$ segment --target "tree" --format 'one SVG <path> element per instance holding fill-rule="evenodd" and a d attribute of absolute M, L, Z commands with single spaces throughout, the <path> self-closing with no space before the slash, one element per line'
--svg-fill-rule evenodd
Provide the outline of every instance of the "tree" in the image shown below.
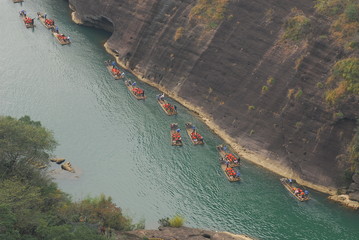
<path fill-rule="evenodd" d="M 18 168 L 25 167 L 29 168 L 35 166 L 39 167 L 42 166 L 47 166 L 49 155 L 54 149 L 57 144 L 51 132 L 43 127 L 42 127 L 40 122 L 32 121 L 27 115 L 18 120 L 11 117 L 0 116 L 0 171 L 1 175 L 8 174 L 13 175 L 17 172 L 19 174 Z"/>
<path fill-rule="evenodd" d="M 84 222 L 94 224 L 99 224 L 103 226 L 112 228 L 116 230 L 122 231 L 131 230 L 137 227 L 142 227 L 143 225 L 139 224 L 136 226 L 132 224 L 132 220 L 129 218 L 122 215 L 122 210 L 113 203 L 111 197 L 106 197 L 103 193 L 98 197 L 92 198 L 88 197 L 80 202 L 75 203 L 71 203 L 61 209 L 62 214 L 64 219 L 67 219 L 71 222 Z"/>

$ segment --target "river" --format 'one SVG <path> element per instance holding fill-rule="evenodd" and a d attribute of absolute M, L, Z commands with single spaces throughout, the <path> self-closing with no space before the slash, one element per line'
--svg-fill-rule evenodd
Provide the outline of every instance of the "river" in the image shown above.
<path fill-rule="evenodd" d="M 185 218 L 187 226 L 245 234 L 262 239 L 359 239 L 359 214 L 327 200 L 325 195 L 311 190 L 312 200 L 306 203 L 299 202 L 286 191 L 279 181 L 279 176 L 244 160 L 241 169 L 243 181 L 235 183 L 228 182 L 219 166 L 215 146 L 222 143 L 195 115 L 177 103 L 179 115 L 168 117 L 156 102 L 155 96 L 159 91 L 139 81 L 138 85 L 144 89 L 148 98 L 144 101 L 136 101 L 121 81 L 114 81 L 102 63 L 109 58 L 102 45 L 110 35 L 103 31 L 73 24 L 66 1 L 35 1 L 27 0 L 21 5 L 8 0 L 0 0 L 1 31 L 0 45 L 0 114 L 16 117 L 27 115 L 52 130 L 59 144 L 55 152 L 58 157 L 64 157 L 70 161 L 77 171 L 75 175 L 59 170 L 59 166 L 52 166 L 54 178 L 60 188 L 72 195 L 75 200 L 104 193 L 111 196 L 116 204 L 135 220 L 146 219 L 146 228 L 156 228 L 158 219 L 179 214 Z M 18 14 L 21 9 L 26 9 L 30 17 L 35 17 L 37 11 L 46 12 L 50 18 L 54 18 L 61 32 L 70 36 L 73 42 L 70 46 L 61 46 L 44 26 L 36 19 L 36 29 L 26 29 Z M 176 121 L 183 128 L 186 121 L 194 123 L 205 138 L 205 146 L 193 146 L 188 137 L 183 131 L 184 147 L 170 147 L 169 124 Z M 135 78 L 126 72 L 128 78 Z"/>

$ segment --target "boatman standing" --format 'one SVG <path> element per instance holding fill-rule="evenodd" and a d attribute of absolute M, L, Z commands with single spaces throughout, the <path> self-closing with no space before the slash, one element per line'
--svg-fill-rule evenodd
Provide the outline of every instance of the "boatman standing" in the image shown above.
<path fill-rule="evenodd" d="M 115 61 L 111 61 L 113 62 L 111 63 L 113 68 L 117 67 L 116 66 L 116 62 Z"/>

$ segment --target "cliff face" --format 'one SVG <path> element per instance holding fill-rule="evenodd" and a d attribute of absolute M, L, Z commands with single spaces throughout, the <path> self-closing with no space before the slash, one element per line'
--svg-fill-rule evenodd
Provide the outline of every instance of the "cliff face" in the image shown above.
<path fill-rule="evenodd" d="M 337 47 L 327 35 L 329 27 L 326 20 L 315 14 L 312 0 L 295 1 L 287 0 L 235 0 L 229 1 L 222 22 L 210 26 L 198 20 L 191 19 L 190 13 L 196 2 L 189 0 L 125 0 L 121 1 L 109 0 L 69 0 L 70 5 L 75 11 L 75 18 L 84 24 L 105 29 L 113 33 L 107 43 L 107 47 L 117 54 L 118 58 L 137 75 L 168 90 L 172 95 L 177 96 L 200 108 L 217 125 L 238 144 L 266 158 L 261 164 L 267 167 L 278 166 L 286 170 L 283 174 L 300 178 L 305 181 L 332 188 L 340 188 L 347 184 L 343 175 L 350 165 L 346 160 L 347 148 L 353 137 L 358 111 L 358 97 L 353 97 L 337 107 L 331 107 L 323 100 L 325 90 L 321 88 L 330 74 L 330 70 L 334 63 L 346 54 L 341 48 Z M 292 15 L 294 9 L 311 20 L 310 33 L 307 38 L 298 41 L 282 40 L 283 26 L 286 19 Z"/>

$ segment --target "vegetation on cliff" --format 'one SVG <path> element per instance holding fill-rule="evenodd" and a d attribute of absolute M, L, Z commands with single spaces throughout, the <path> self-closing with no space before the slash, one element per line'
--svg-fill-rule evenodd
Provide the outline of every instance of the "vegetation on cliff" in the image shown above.
<path fill-rule="evenodd" d="M 211 28 L 215 28 L 217 27 L 219 22 L 223 20 L 225 16 L 226 7 L 229 1 L 227 0 L 198 0 L 196 4 L 191 10 L 190 15 L 190 19 L 196 19 L 205 24 L 209 27 Z"/>
<path fill-rule="evenodd" d="M 327 80 L 327 85 L 335 88 L 326 92 L 326 101 L 331 104 L 335 104 L 342 98 L 348 95 L 348 94 L 352 94 L 359 95 L 359 58 L 354 57 L 352 58 L 348 58 L 338 61 L 333 67 L 331 76 Z"/>
<path fill-rule="evenodd" d="M 331 27 L 330 31 L 332 36 L 336 39 L 337 43 L 344 46 L 348 50 L 359 49 L 359 31 L 358 33 L 359 25 L 359 4 L 357 0 L 317 0 L 315 7 L 317 12 L 326 16 L 331 20 Z"/>
<path fill-rule="evenodd" d="M 54 182 L 47 176 L 45 171 L 38 168 L 48 165 L 50 153 L 56 145 L 53 135 L 50 131 L 41 126 L 40 122 L 32 121 L 28 116 L 18 119 L 0 116 L 0 239 L 14 240 L 19 239 L 67 239 L 71 240 L 82 239 L 104 239 L 104 237 L 98 234 L 98 227 L 108 227 L 117 230 L 130 230 L 140 226 L 132 225 L 131 220 L 123 216 L 121 210 L 112 202 L 111 198 L 107 198 L 103 195 L 97 198 L 89 198 L 77 203 L 71 201 L 68 195 L 59 190 Z"/>
<path fill-rule="evenodd" d="M 284 25 L 285 30 L 282 39 L 289 39 L 294 41 L 298 41 L 304 38 L 307 34 L 309 32 L 311 23 L 309 18 L 306 17 L 303 12 L 295 8 L 291 10 L 291 15 L 295 15 L 287 19 Z"/>

